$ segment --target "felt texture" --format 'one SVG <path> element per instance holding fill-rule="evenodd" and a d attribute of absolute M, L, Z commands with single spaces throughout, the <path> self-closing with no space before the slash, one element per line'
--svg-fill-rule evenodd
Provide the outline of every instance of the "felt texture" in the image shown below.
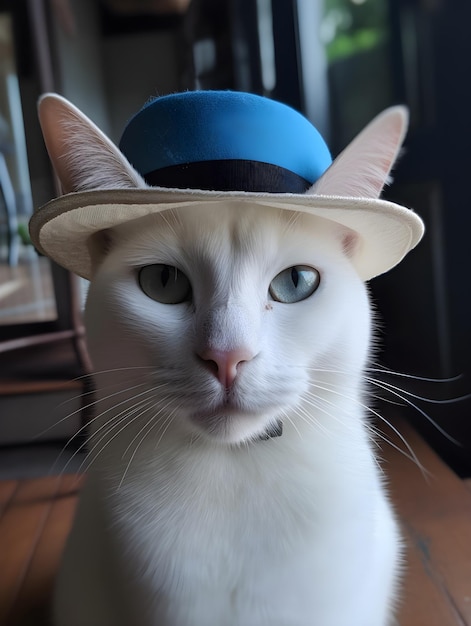
<path fill-rule="evenodd" d="M 123 133 L 119 147 L 128 160 L 143 176 L 157 169 L 179 164 L 206 161 L 240 159 L 272 164 L 294 172 L 312 184 L 322 175 L 332 162 L 329 150 L 318 130 L 302 115 L 288 106 L 270 99 L 247 93 L 227 91 L 194 91 L 159 97 L 149 102 L 130 120 Z"/>

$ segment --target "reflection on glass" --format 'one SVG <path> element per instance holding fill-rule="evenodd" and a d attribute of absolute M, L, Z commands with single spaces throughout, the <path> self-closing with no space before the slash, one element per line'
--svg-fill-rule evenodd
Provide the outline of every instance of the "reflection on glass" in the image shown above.
<path fill-rule="evenodd" d="M 11 18 L 8 13 L 0 13 L 0 324 L 14 324 L 52 320 L 57 318 L 49 260 L 38 256 L 29 241 L 27 225 L 32 211 L 32 200 L 20 94 L 15 62 Z"/>
<path fill-rule="evenodd" d="M 393 91 L 390 54 L 390 26 L 388 18 L 388 0 L 324 0 L 324 12 L 321 27 L 321 36 L 325 49 L 328 62 L 328 75 L 332 134 L 331 147 L 335 154 L 341 149 L 378 113 L 392 104 L 393 98 Z"/>

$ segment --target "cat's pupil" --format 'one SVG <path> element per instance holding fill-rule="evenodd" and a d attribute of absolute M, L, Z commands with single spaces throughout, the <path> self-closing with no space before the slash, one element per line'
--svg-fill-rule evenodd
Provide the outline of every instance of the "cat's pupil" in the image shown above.
<path fill-rule="evenodd" d="M 161 286 L 165 288 L 168 282 L 170 275 L 170 271 L 169 266 L 165 265 L 164 265 L 161 272 Z"/>
<path fill-rule="evenodd" d="M 298 286 L 299 276 L 297 269 L 294 266 L 291 271 L 291 278 L 294 285 L 296 287 Z"/>

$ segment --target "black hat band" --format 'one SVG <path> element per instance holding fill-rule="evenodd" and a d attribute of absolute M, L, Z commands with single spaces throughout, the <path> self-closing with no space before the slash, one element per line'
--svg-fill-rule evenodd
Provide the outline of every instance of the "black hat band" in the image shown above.
<path fill-rule="evenodd" d="M 311 183 L 297 174 L 282 167 L 266 163 L 248 160 L 225 160 L 203 161 L 174 165 L 158 169 L 144 175 L 144 178 L 149 185 L 170 188 L 212 190 L 221 192 L 234 191 L 303 194 L 311 187 Z"/>

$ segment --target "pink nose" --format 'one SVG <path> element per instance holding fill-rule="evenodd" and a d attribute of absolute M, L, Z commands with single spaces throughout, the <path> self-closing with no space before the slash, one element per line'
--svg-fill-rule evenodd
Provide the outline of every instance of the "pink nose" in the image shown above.
<path fill-rule="evenodd" d="M 248 349 L 238 348 L 237 349 L 227 350 L 208 349 L 201 352 L 200 355 L 205 362 L 208 368 L 226 389 L 230 388 L 234 382 L 238 372 L 238 367 L 243 363 L 252 360 L 254 356 Z"/>

